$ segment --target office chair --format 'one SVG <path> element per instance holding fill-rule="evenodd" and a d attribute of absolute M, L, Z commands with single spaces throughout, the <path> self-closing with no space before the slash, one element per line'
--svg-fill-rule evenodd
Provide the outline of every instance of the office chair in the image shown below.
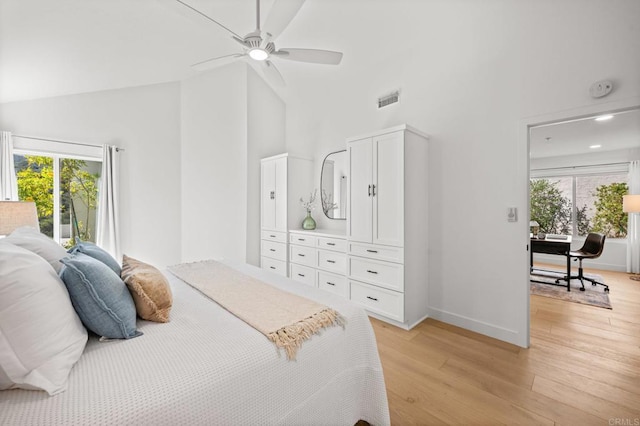
<path fill-rule="evenodd" d="M 584 280 L 590 281 L 594 285 L 602 285 L 605 292 L 609 292 L 609 287 L 605 284 L 583 275 L 583 268 L 582 263 L 583 259 L 596 259 L 602 254 L 606 237 L 607 236 L 595 233 L 589 233 L 582 247 L 576 251 L 570 251 L 569 256 L 579 261 L 578 275 L 573 275 L 568 278 L 571 279 L 579 279 L 582 285 L 579 291 L 585 291 Z"/>

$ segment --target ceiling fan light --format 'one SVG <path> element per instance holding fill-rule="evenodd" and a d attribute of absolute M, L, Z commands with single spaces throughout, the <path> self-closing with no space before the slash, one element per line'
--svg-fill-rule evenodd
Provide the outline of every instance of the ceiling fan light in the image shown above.
<path fill-rule="evenodd" d="M 258 61 L 262 61 L 267 59 L 269 55 L 268 52 L 260 48 L 254 48 L 248 51 L 248 53 L 251 58 Z"/>

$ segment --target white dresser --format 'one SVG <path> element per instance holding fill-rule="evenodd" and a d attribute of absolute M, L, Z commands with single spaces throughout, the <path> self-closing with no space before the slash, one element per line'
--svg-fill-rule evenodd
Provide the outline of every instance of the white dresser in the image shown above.
<path fill-rule="evenodd" d="M 348 139 L 347 144 L 349 171 L 347 229 L 347 273 L 351 300 L 361 305 L 381 319 L 407 329 L 411 328 L 427 317 L 428 271 L 427 232 L 427 135 L 406 125 L 396 127 Z"/>
<path fill-rule="evenodd" d="M 300 206 L 299 199 L 308 195 L 309 190 L 313 187 L 313 164 L 311 160 L 295 157 L 288 154 L 283 154 L 262 159 L 261 163 L 261 267 L 284 276 L 288 274 L 288 229 L 300 225 L 305 216 L 305 210 Z"/>
<path fill-rule="evenodd" d="M 349 299 L 350 292 L 346 277 L 347 265 L 347 257 L 346 253 L 347 245 L 345 235 L 321 230 L 307 231 L 306 230 L 289 230 L 289 275 L 292 279 L 311 286 L 317 287 Z"/>

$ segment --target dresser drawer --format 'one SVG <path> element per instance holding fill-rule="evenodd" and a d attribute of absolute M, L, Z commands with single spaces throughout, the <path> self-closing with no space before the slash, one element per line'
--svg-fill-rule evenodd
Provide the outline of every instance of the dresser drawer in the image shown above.
<path fill-rule="evenodd" d="M 350 299 L 354 302 L 359 304 L 369 311 L 382 315 L 400 322 L 404 322 L 404 294 L 384 289 L 374 286 L 350 280 Z"/>
<path fill-rule="evenodd" d="M 264 240 L 273 241 L 282 243 L 286 243 L 287 241 L 287 233 L 285 232 L 274 231 L 262 230 L 261 233 L 261 239 Z"/>
<path fill-rule="evenodd" d="M 335 272 L 341 274 L 346 274 L 346 254 L 325 250 L 317 250 L 318 255 L 317 258 L 317 267 L 324 270 Z"/>
<path fill-rule="evenodd" d="M 318 271 L 317 281 L 318 283 L 318 287 L 325 290 L 339 295 L 349 300 L 349 287 L 345 276 L 322 271 Z"/>
<path fill-rule="evenodd" d="M 404 290 L 404 265 L 373 260 L 352 256 L 348 257 L 349 266 L 348 275 L 351 278 L 363 281 L 393 290 L 403 292 Z"/>
<path fill-rule="evenodd" d="M 316 287 L 316 270 L 312 268 L 300 265 L 294 264 L 290 264 L 290 278 L 294 280 L 311 286 Z"/>
<path fill-rule="evenodd" d="M 264 256 L 283 261 L 286 261 L 286 247 L 287 247 L 285 243 L 281 243 L 263 240 L 261 242 L 261 255 Z"/>
<path fill-rule="evenodd" d="M 348 253 L 351 255 L 366 257 L 372 259 L 381 260 L 399 263 L 404 263 L 404 248 L 385 246 L 375 245 L 360 243 L 349 242 L 348 247 Z"/>
<path fill-rule="evenodd" d="M 342 252 L 346 252 L 346 240 L 342 239 L 323 237 L 317 237 L 317 246 L 318 248 L 330 250 Z"/>
<path fill-rule="evenodd" d="M 301 245 L 311 247 L 315 247 L 317 243 L 317 237 L 304 234 L 289 233 L 289 242 L 293 244 Z"/>
<path fill-rule="evenodd" d="M 303 246 L 290 245 L 290 261 L 293 263 L 300 264 L 313 267 L 316 266 L 316 254 L 317 250 L 315 248 Z"/>
<path fill-rule="evenodd" d="M 263 269 L 271 271 L 278 274 L 286 277 L 287 273 L 286 262 L 262 256 L 261 259 L 261 266 Z"/>

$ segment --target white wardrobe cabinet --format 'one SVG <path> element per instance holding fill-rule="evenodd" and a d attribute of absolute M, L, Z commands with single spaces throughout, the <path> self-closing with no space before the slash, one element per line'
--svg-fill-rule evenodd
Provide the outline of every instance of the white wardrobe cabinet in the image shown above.
<path fill-rule="evenodd" d="M 396 127 L 353 138 L 347 140 L 349 172 L 347 230 L 347 270 L 350 287 L 350 298 L 384 320 L 404 328 L 410 328 L 427 317 L 427 135 L 406 125 Z"/>
<path fill-rule="evenodd" d="M 313 187 L 313 161 L 285 154 L 265 158 L 261 160 L 261 267 L 287 277 L 288 271 L 288 229 L 299 227 L 305 216 L 305 212 L 299 202 L 300 197 L 306 196 Z"/>

